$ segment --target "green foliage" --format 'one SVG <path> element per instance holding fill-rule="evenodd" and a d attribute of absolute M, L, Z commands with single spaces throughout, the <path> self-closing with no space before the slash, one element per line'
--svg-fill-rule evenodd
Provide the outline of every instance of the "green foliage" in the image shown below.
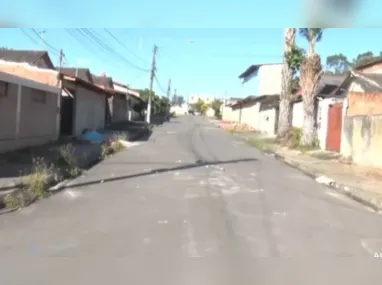
<path fill-rule="evenodd" d="M 320 41 L 321 41 L 323 34 L 324 29 L 322 28 L 300 28 L 299 30 L 299 34 L 307 40 L 309 44 L 307 55 L 309 57 L 313 56 L 315 53 L 315 44 Z"/>
<path fill-rule="evenodd" d="M 77 166 L 77 162 L 76 162 L 74 149 L 72 145 L 70 144 L 66 144 L 68 145 L 61 146 L 59 150 L 61 158 L 66 165 L 65 171 L 67 176 L 71 178 L 73 178 L 79 176 L 83 171 L 82 169 Z"/>
<path fill-rule="evenodd" d="M 179 95 L 174 94 L 171 101 L 171 105 L 176 106 L 176 105 L 181 106 L 185 101 L 184 97 Z"/>
<path fill-rule="evenodd" d="M 162 96 L 161 98 L 160 96 L 159 102 L 159 106 L 160 112 L 165 112 L 169 111 L 170 106 L 170 102 L 168 98 L 164 96 Z"/>
<path fill-rule="evenodd" d="M 191 105 L 191 107 L 194 111 L 202 113 L 202 106 L 205 105 L 204 101 L 199 98 L 197 102 Z"/>
<path fill-rule="evenodd" d="M 337 74 L 342 74 L 347 72 L 351 68 L 356 68 L 360 66 L 374 62 L 382 59 L 382 52 L 375 54 L 371 51 L 367 51 L 359 54 L 351 62 L 345 55 L 341 54 L 336 54 L 328 56 L 326 60 L 326 69 L 327 67 L 326 73 Z"/>
<path fill-rule="evenodd" d="M 214 111 L 215 117 L 219 118 L 221 117 L 220 110 L 221 107 L 223 103 L 222 101 L 218 99 L 214 99 L 211 103 L 211 107 Z"/>
<path fill-rule="evenodd" d="M 294 148 L 298 148 L 300 144 L 300 142 L 302 135 L 302 129 L 293 127 L 295 128 L 292 128 L 290 133 L 289 140 L 289 147 Z"/>
<path fill-rule="evenodd" d="M 31 197 L 37 197 L 39 200 L 45 196 L 45 187 L 47 186 L 49 179 L 54 173 L 55 169 L 53 165 L 48 165 L 43 158 L 33 158 L 33 165 L 30 174 L 26 176 L 22 177 L 21 181 L 23 185 L 27 188 L 28 192 L 33 196 Z"/>
<path fill-rule="evenodd" d="M 348 71 L 351 66 L 351 64 L 347 58 L 346 56 L 341 53 L 337 54 L 336 54 L 328 56 L 326 60 L 326 65 L 329 71 L 330 71 L 335 74 L 342 74 Z"/>
<path fill-rule="evenodd" d="M 380 60 L 382 59 L 382 52 L 381 52 L 377 55 L 370 51 L 366 51 L 368 52 L 360 53 L 353 61 L 353 67 L 356 68 L 363 65 L 371 63 L 375 61 Z"/>
<path fill-rule="evenodd" d="M 299 32 L 300 36 L 304 37 L 308 42 L 313 42 L 311 41 L 317 42 L 321 41 L 323 34 L 323 32 L 324 28 L 299 28 Z"/>
<path fill-rule="evenodd" d="M 249 138 L 245 140 L 248 144 L 258 149 L 263 152 L 269 153 L 274 152 L 275 139 L 263 138 Z"/>
<path fill-rule="evenodd" d="M 203 103 L 200 107 L 200 113 L 203 115 L 205 115 L 209 107 L 207 104 Z"/>
<path fill-rule="evenodd" d="M 289 67 L 292 71 L 293 76 L 295 76 L 297 73 L 299 71 L 302 60 L 303 59 L 305 55 L 305 51 L 304 49 L 297 46 L 298 45 L 293 45 L 291 51 L 285 55 L 287 63 Z"/>

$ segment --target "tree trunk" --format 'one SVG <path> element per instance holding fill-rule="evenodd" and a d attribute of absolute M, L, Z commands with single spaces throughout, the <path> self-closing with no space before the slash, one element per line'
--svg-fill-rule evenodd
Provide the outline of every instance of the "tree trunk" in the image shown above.
<path fill-rule="evenodd" d="M 277 136 L 280 138 L 285 138 L 289 131 L 291 127 L 291 106 L 292 86 L 293 80 L 292 71 L 288 64 L 287 59 L 288 53 L 292 51 L 293 46 L 295 41 L 296 28 L 285 28 L 284 31 L 284 56 L 282 74 L 282 88 L 280 96 L 279 114 Z"/>
<path fill-rule="evenodd" d="M 314 96 L 310 96 L 310 94 L 303 94 L 303 107 L 304 113 L 303 130 L 301 138 L 300 144 L 304 146 L 313 146 L 315 142 L 316 135 L 315 124 L 315 106 L 314 102 L 315 98 Z"/>
<path fill-rule="evenodd" d="M 291 127 L 291 113 L 292 113 L 290 100 L 287 98 L 283 98 L 280 100 L 279 109 L 279 117 L 278 130 L 277 130 L 279 139 L 280 138 L 285 138 L 288 133 Z"/>
<path fill-rule="evenodd" d="M 311 57 L 307 57 L 302 61 L 300 73 L 300 82 L 302 90 L 303 106 L 304 114 L 303 133 L 301 139 L 300 144 L 304 146 L 313 146 L 315 142 L 315 137 L 316 133 L 315 126 L 315 106 L 316 90 L 317 84 L 320 78 L 321 70 L 321 63 L 320 58 L 316 53 Z"/>

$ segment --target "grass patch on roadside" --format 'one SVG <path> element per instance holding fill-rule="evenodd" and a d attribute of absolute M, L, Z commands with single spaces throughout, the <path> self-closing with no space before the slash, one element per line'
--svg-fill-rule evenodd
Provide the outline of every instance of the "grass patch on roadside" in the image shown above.
<path fill-rule="evenodd" d="M 70 144 L 68 144 L 63 146 L 59 148 L 60 156 L 61 160 L 65 163 L 66 166 L 64 170 L 65 170 L 65 174 L 70 178 L 74 178 L 82 174 L 83 170 L 77 166 L 74 150 L 73 146 Z"/>
<path fill-rule="evenodd" d="M 122 141 L 127 141 L 127 135 L 124 133 L 117 133 L 112 136 L 112 138 L 109 144 L 104 144 L 102 147 L 101 155 L 100 159 L 103 160 L 110 156 L 123 150 L 126 148 Z"/>
<path fill-rule="evenodd" d="M 4 203 L 7 208 L 19 208 L 24 207 L 36 199 L 43 199 L 46 195 L 46 188 L 47 186 L 57 173 L 57 170 L 53 164 L 49 165 L 45 162 L 43 158 L 39 157 L 37 158 L 33 158 L 33 164 L 31 170 L 29 174 L 21 177 L 22 188 L 14 192 L 7 194 L 4 198 Z"/>
<path fill-rule="evenodd" d="M 263 152 L 268 152 L 266 153 L 273 152 L 274 152 L 275 148 L 275 144 L 277 143 L 277 140 L 273 138 L 249 138 L 245 140 L 248 144 L 254 147 Z"/>

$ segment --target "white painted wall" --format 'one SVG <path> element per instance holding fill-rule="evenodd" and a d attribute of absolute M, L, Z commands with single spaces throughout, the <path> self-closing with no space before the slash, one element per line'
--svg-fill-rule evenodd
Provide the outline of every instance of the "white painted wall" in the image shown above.
<path fill-rule="evenodd" d="M 212 108 L 208 108 L 206 112 L 206 116 L 210 117 L 214 117 L 215 115 L 215 113 L 213 109 Z"/>
<path fill-rule="evenodd" d="M 302 128 L 303 126 L 304 119 L 303 102 L 298 102 L 293 104 L 292 117 L 292 126 L 296 128 Z"/>
<path fill-rule="evenodd" d="M 276 135 L 275 131 L 276 119 L 276 115 L 277 113 L 275 108 L 273 108 L 268 110 L 260 111 L 259 116 L 259 126 L 258 130 L 263 133 L 269 136 L 274 136 Z"/>
<path fill-rule="evenodd" d="M 177 115 L 186 115 L 184 114 L 188 113 L 188 106 L 184 104 L 181 106 L 171 106 L 170 108 L 170 112 L 173 113 L 173 112 Z"/>
<path fill-rule="evenodd" d="M 235 110 L 230 107 L 231 106 L 222 105 L 222 120 L 226 121 L 230 121 L 238 123 L 239 119 L 239 109 L 235 109 Z"/>
<path fill-rule="evenodd" d="M 250 126 L 255 129 L 259 129 L 260 128 L 259 123 L 259 112 L 260 104 L 258 103 L 249 103 L 245 105 L 244 105 L 241 112 L 242 112 L 241 117 L 241 122 L 242 124 L 246 124 Z"/>
<path fill-rule="evenodd" d="M 273 64 L 269 65 L 263 65 L 259 68 L 258 75 L 259 80 L 258 89 L 257 95 L 271 95 L 280 94 L 281 92 L 282 69 L 282 64 Z"/>

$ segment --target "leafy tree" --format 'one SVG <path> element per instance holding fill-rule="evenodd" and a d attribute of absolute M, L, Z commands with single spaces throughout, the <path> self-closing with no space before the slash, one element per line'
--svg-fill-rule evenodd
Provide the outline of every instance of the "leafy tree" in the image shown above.
<path fill-rule="evenodd" d="M 346 56 L 341 53 L 337 54 L 336 54 L 328 56 L 326 60 L 326 66 L 328 70 L 329 71 L 335 74 L 342 74 L 346 72 L 350 69 L 351 65 L 351 64 Z"/>
<path fill-rule="evenodd" d="M 375 54 L 371 51 L 367 51 L 359 54 L 351 62 L 345 55 L 341 54 L 336 54 L 328 56 L 326 60 L 326 68 L 327 68 L 326 72 L 334 74 L 341 74 L 347 72 L 351 68 L 356 68 L 363 65 L 382 59 L 382 52 Z"/>
<path fill-rule="evenodd" d="M 309 45 L 307 55 L 309 57 L 313 57 L 311 56 L 315 55 L 315 46 L 317 42 L 321 41 L 323 33 L 324 28 L 300 28 L 299 31 L 300 36 L 301 36 L 307 40 Z"/>
<path fill-rule="evenodd" d="M 194 111 L 202 113 L 203 105 L 205 105 L 204 101 L 203 100 L 199 98 L 197 102 L 191 105 L 191 107 Z"/>
<path fill-rule="evenodd" d="M 214 111 L 215 117 L 219 117 L 218 118 L 221 116 L 220 111 L 221 107 L 223 103 L 222 101 L 218 99 L 214 99 L 211 103 L 211 107 Z"/>
<path fill-rule="evenodd" d="M 299 31 L 300 35 L 308 41 L 308 50 L 307 54 L 302 61 L 300 69 L 300 83 L 302 92 L 304 116 L 303 132 L 301 138 L 300 144 L 304 146 L 314 146 L 316 136 L 314 111 L 315 103 L 315 93 L 316 87 L 321 75 L 322 69 L 320 56 L 315 51 L 315 45 L 322 39 L 323 31 L 325 29 L 317 28 L 300 28 Z"/>
<path fill-rule="evenodd" d="M 171 105 L 175 106 L 176 105 L 181 106 L 185 101 L 184 97 L 179 95 L 174 94 L 171 101 Z"/>
<path fill-rule="evenodd" d="M 200 107 L 200 113 L 203 115 L 205 115 L 209 107 L 209 105 L 205 103 L 203 103 Z"/>
<path fill-rule="evenodd" d="M 354 59 L 353 60 L 353 67 L 356 68 L 362 65 L 368 64 L 374 62 L 374 61 L 382 59 L 382 55 L 381 51 L 380 54 L 376 55 L 374 55 L 374 53 L 370 51 L 368 51 L 363 53 L 356 55 L 358 56 Z"/>
<path fill-rule="evenodd" d="M 170 103 L 169 99 L 167 97 L 163 96 L 159 98 L 159 103 L 158 101 L 160 112 L 164 113 L 169 111 Z"/>
<path fill-rule="evenodd" d="M 155 91 L 152 91 L 151 94 L 151 114 L 154 114 L 156 110 L 160 108 L 160 98 L 156 93 L 155 95 Z M 140 98 L 148 104 L 150 93 L 150 89 L 146 88 L 147 89 L 140 90 Z"/>

